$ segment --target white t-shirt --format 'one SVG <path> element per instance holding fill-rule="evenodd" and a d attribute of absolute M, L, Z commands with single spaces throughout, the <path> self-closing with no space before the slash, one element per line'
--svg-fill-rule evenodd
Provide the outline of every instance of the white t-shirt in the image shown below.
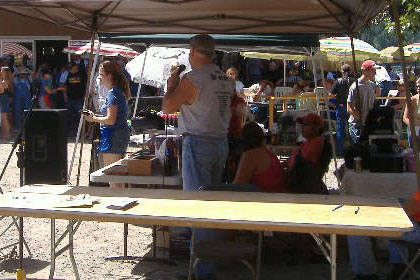
<path fill-rule="evenodd" d="M 235 86 L 235 87 L 237 94 L 240 94 L 244 87 L 244 84 L 240 81 L 236 81 Z"/>

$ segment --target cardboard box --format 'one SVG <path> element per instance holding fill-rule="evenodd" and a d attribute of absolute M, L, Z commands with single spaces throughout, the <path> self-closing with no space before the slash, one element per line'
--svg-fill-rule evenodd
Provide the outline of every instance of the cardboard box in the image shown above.
<path fill-rule="evenodd" d="M 149 176 L 153 174 L 153 169 L 155 169 L 159 161 L 158 160 L 154 155 L 137 155 L 127 159 L 126 162 L 128 171 L 128 175 L 147 176 Z"/>
<path fill-rule="evenodd" d="M 127 175 L 127 166 L 123 165 L 116 165 L 104 170 L 104 172 L 105 174 L 110 175 Z"/>

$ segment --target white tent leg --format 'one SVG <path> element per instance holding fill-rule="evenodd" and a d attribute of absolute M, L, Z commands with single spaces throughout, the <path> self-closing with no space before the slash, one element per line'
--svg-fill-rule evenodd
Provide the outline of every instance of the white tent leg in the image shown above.
<path fill-rule="evenodd" d="M 135 118 L 136 112 L 137 110 L 139 97 L 142 86 L 141 81 L 143 77 L 144 70 L 147 56 L 148 48 L 146 48 L 145 53 L 144 59 L 142 67 L 141 75 L 139 81 L 139 85 L 136 98 L 135 105 L 132 118 Z"/>
<path fill-rule="evenodd" d="M 82 126 L 83 126 L 84 116 L 85 115 L 81 114 L 78 127 L 75 144 L 73 150 L 71 162 L 69 166 L 67 181 L 67 183 L 70 183 L 70 180 L 76 153 L 80 137 Z M 88 94 L 91 95 L 91 93 L 94 77 L 95 69 L 96 69 L 99 58 L 101 44 L 100 40 L 98 43 L 97 52 L 95 56 L 91 71 L 91 73 L 89 83 Z M 83 109 L 86 109 L 87 105 L 85 101 Z"/>
<path fill-rule="evenodd" d="M 336 154 L 335 145 L 335 141 L 332 132 L 332 126 L 329 109 L 329 98 L 325 100 L 327 111 L 327 117 L 331 143 L 332 147 L 333 158 L 335 167 L 335 171 L 338 172 L 338 167 Z M 326 91 L 326 85 L 325 81 L 323 65 L 322 60 L 320 55 L 318 53 L 317 57 L 318 59 L 321 72 L 323 86 L 325 91 Z M 337 175 L 336 177 L 338 185 L 338 188 L 341 189 L 341 182 Z"/>
<path fill-rule="evenodd" d="M 312 67 L 314 82 L 314 92 L 315 96 L 316 100 L 316 106 L 319 114 L 319 100 L 318 96 L 315 92 L 316 92 L 316 88 L 318 87 L 316 77 L 316 72 L 315 61 L 313 55 L 313 50 L 311 47 L 311 57 Z"/>

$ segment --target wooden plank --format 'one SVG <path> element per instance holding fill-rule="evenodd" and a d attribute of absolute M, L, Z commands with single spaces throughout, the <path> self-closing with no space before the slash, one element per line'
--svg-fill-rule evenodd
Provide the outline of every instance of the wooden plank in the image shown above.
<path fill-rule="evenodd" d="M 8 215 L 62 219 L 91 220 L 107 222 L 122 222 L 138 224 L 149 224 L 179 226 L 276 231 L 331 233 L 380 236 L 397 236 L 412 229 L 412 224 L 399 204 L 396 200 L 381 200 L 368 198 L 335 196 L 283 194 L 227 192 L 186 192 L 175 190 L 119 189 L 84 187 L 68 188 L 69 187 L 24 187 L 13 193 L 0 196 L 0 215 Z M 67 209 L 55 208 L 51 206 L 54 201 L 69 195 L 73 195 L 85 193 L 100 199 L 101 203 L 91 208 L 71 208 Z M 139 205 L 125 211 L 107 209 L 106 205 L 111 204 L 112 200 L 121 197 L 133 197 L 138 198 Z M 26 195 L 27 202 L 18 202 L 12 199 L 13 195 Z M 332 209 L 344 202 L 344 206 L 334 211 Z M 355 214 L 356 207 L 360 207 L 359 212 Z"/>

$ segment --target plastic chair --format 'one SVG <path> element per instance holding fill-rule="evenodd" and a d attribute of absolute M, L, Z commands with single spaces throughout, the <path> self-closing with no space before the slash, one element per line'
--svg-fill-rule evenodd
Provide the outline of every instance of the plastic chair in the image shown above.
<path fill-rule="evenodd" d="M 262 231 L 259 235 L 258 248 L 255 244 L 247 242 L 232 241 L 226 240 L 220 240 L 202 241 L 196 245 L 194 243 L 194 230 L 193 232 L 191 242 L 192 246 L 190 254 L 190 259 L 188 279 L 192 280 L 193 272 L 195 280 L 199 279 L 198 275 L 194 271 L 195 268 L 200 260 L 231 261 L 238 261 L 245 265 L 252 275 L 253 279 L 259 279 L 260 261 L 258 254 L 262 244 Z M 213 185 L 208 185 L 200 187 L 199 190 L 204 191 L 230 191 L 251 192 L 255 192 L 256 188 L 252 185 L 237 185 L 215 184 Z M 255 258 L 257 259 L 255 269 L 249 261 Z"/>

